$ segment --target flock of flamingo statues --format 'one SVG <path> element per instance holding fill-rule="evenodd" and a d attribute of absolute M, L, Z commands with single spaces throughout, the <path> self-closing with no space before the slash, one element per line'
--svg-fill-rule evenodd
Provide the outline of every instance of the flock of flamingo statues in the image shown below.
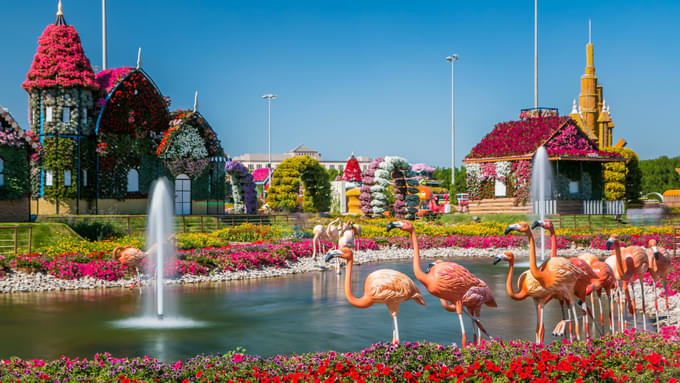
<path fill-rule="evenodd" d="M 634 316 L 633 323 L 637 325 L 634 289 L 631 279 L 635 276 L 639 279 L 642 296 L 643 327 L 646 331 L 646 311 L 642 278 L 648 270 L 655 282 L 662 282 L 665 291 L 667 317 L 670 317 L 668 300 L 667 277 L 671 270 L 671 262 L 664 249 L 657 246 L 655 240 L 650 240 L 647 248 L 636 246 L 622 247 L 616 235 L 611 235 L 606 244 L 607 250 L 614 249 L 613 254 L 602 261 L 590 253 L 582 253 L 575 257 L 568 258 L 557 256 L 557 239 L 552 223 L 548 219 L 534 222 L 531 226 L 525 221 L 506 227 L 505 235 L 515 230 L 526 235 L 529 242 L 529 269 L 521 274 L 516 282 L 518 290 L 513 288 L 514 254 L 507 251 L 494 259 L 494 264 L 504 261 L 509 263 L 505 292 L 514 300 L 533 299 L 536 307 L 537 322 L 536 329 L 536 343 L 542 344 L 544 339 L 543 308 L 550 300 L 555 299 L 562 305 L 562 318 L 553 331 L 554 336 L 566 336 L 567 328 L 571 340 L 575 331 L 577 340 L 581 340 L 579 321 L 579 312 L 583 315 L 585 338 L 590 339 L 590 321 L 602 335 L 605 331 L 605 322 L 601 295 L 606 294 L 609 302 L 608 324 L 611 334 L 617 331 L 616 322 L 618 318 L 618 331 L 624 331 L 627 326 L 624 316 L 622 300 Z M 477 331 L 474 342 L 481 340 L 482 332 L 490 337 L 479 320 L 482 305 L 497 307 L 493 294 L 485 282 L 481 280 L 457 263 L 438 260 L 429 264 L 426 270 L 422 270 L 418 241 L 413 225 L 407 221 L 395 221 L 388 224 L 387 231 L 397 228 L 410 234 L 413 250 L 413 274 L 432 296 L 438 297 L 444 310 L 458 313 L 461 330 L 461 346 L 468 344 L 462 314 L 470 316 Z M 393 343 L 399 343 L 397 316 L 400 304 L 408 299 L 425 306 L 422 294 L 413 280 L 403 273 L 389 269 L 380 269 L 369 274 L 364 282 L 363 297 L 357 298 L 351 290 L 352 267 L 354 260 L 352 247 L 344 245 L 327 253 L 326 262 L 336 257 L 347 260 L 347 270 L 344 283 L 345 295 L 350 304 L 358 308 L 367 308 L 377 303 L 386 305 L 393 319 Z M 536 259 L 536 247 L 532 232 L 539 225 L 550 232 L 552 249 L 550 257 L 538 267 Z M 659 331 L 658 298 L 654 287 L 657 331 Z M 600 321 L 594 320 L 596 294 L 599 303 Z M 615 299 L 618 306 L 617 316 L 613 307 Z M 633 290 L 632 299 L 628 289 L 629 284 Z M 589 294 L 591 307 L 586 304 Z M 563 306 L 567 305 L 567 316 Z"/>
<path fill-rule="evenodd" d="M 646 249 L 639 246 L 622 247 L 616 235 L 612 234 L 606 244 L 607 251 L 614 249 L 613 254 L 601 261 L 592 253 L 581 253 L 577 257 L 565 258 L 557 255 L 557 240 L 552 222 L 546 219 L 532 223 L 521 222 L 507 226 L 505 234 L 515 231 L 525 234 L 529 242 L 529 270 L 523 272 L 517 279 L 517 290 L 513 288 L 514 254 L 506 251 L 494 259 L 494 265 L 505 260 L 509 265 L 505 291 L 512 300 L 533 299 L 536 309 L 536 343 L 543 344 L 545 330 L 543 315 L 544 306 L 553 298 L 562 305 L 562 318 L 553 329 L 553 335 L 573 337 L 572 332 L 580 341 L 579 310 L 583 315 L 585 338 L 590 339 L 590 318 L 600 334 L 604 333 L 605 323 L 601 295 L 606 294 L 609 302 L 608 326 L 611 332 L 620 331 L 625 331 L 626 325 L 622 300 L 633 315 L 634 327 L 637 323 L 634 289 L 631 297 L 628 288 L 634 276 L 638 278 L 642 295 L 643 329 L 646 330 L 646 311 L 643 278 L 648 271 L 655 283 L 662 282 L 664 289 L 667 318 L 670 318 L 667 277 L 671 270 L 671 262 L 664 248 L 658 247 L 655 240 L 650 240 Z M 424 298 L 414 281 L 404 273 L 389 269 L 380 269 L 369 274 L 364 282 L 363 296 L 358 298 L 352 293 L 351 282 L 354 259 L 355 238 L 361 234 L 361 227 L 349 221 L 342 223 L 338 217 L 326 227 L 317 224 L 313 229 L 313 257 L 316 261 L 317 249 L 322 253 L 326 252 L 324 240 L 336 244 L 335 248 L 326 254 L 325 261 L 344 259 L 347 263 L 344 285 L 346 299 L 352 306 L 363 309 L 378 303 L 386 305 L 393 319 L 393 343 L 399 343 L 398 312 L 402 302 L 410 300 L 425 306 Z M 458 315 L 462 335 L 461 346 L 468 344 L 462 314 L 469 316 L 477 330 L 473 342 L 481 341 L 482 333 L 491 338 L 479 319 L 482 306 L 498 307 L 493 294 L 485 282 L 457 263 L 437 260 L 422 270 L 418 240 L 412 223 L 408 221 L 393 221 L 386 230 L 399 229 L 409 233 L 413 249 L 413 273 L 417 280 L 424 285 L 429 294 L 439 298 L 443 308 Z M 141 292 L 141 282 L 139 269 L 144 258 L 156 251 L 156 245 L 145 251 L 130 246 L 115 248 L 112 253 L 118 262 L 135 270 L 136 276 L 130 288 L 138 284 Z M 551 256 L 538 267 L 536 259 L 536 247 L 532 232 L 538 225 L 549 231 L 551 238 Z M 600 323 L 594 320 L 596 294 L 599 303 Z M 656 329 L 659 331 L 658 299 L 655 286 Z M 586 304 L 590 294 L 591 308 Z M 568 308 L 565 316 L 564 305 Z M 618 311 L 613 310 L 616 303 Z"/>

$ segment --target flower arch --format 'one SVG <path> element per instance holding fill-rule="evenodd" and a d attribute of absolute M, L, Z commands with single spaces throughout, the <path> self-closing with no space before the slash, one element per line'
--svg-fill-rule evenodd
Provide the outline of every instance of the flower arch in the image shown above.
<path fill-rule="evenodd" d="M 416 179 L 411 179 L 414 175 L 407 160 L 401 157 L 387 156 L 375 159 L 364 173 L 360 197 L 362 212 L 366 215 L 371 214 L 375 217 L 382 217 L 384 212 L 388 210 L 388 202 L 386 194 L 388 186 L 393 186 L 394 202 L 392 209 L 396 218 L 414 219 L 418 209 L 419 201 Z"/>
<path fill-rule="evenodd" d="M 170 117 L 166 100 L 150 77 L 140 68 L 123 67 L 99 72 L 95 78 L 99 86 L 100 98 L 97 104 L 97 118 L 95 126 L 97 138 L 98 197 L 123 199 L 131 197 L 127 192 L 125 183 L 127 171 L 132 168 L 138 168 L 140 172 L 140 197 L 146 195 L 153 179 L 166 173 L 156 155 L 156 150 L 162 138 L 162 132 L 168 129 Z"/>
<path fill-rule="evenodd" d="M 234 199 L 234 212 L 251 214 L 255 213 L 257 206 L 257 200 L 255 192 L 255 186 L 252 175 L 250 174 L 248 170 L 242 163 L 235 161 L 226 162 L 225 169 L 226 173 L 231 177 L 232 183 L 232 191 Z"/>
<path fill-rule="evenodd" d="M 326 172 L 316 159 L 306 156 L 287 158 L 276 168 L 272 176 L 272 181 L 267 198 L 267 202 L 272 209 L 293 211 L 299 208 L 298 197 L 301 187 L 303 190 L 302 210 L 309 212 L 321 212 L 328 211 L 330 206 L 330 183 Z"/>

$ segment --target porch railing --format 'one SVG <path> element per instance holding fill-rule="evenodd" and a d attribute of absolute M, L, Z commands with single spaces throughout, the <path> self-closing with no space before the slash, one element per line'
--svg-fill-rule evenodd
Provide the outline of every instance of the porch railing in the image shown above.
<path fill-rule="evenodd" d="M 588 215 L 600 215 L 604 214 L 609 215 L 620 215 L 625 214 L 626 210 L 624 201 L 614 201 L 592 200 L 583 200 L 582 203 L 582 207 L 581 214 Z M 533 201 L 533 214 L 540 214 L 542 210 L 547 215 L 551 215 L 560 214 L 558 200 L 548 200 L 544 201 Z"/>

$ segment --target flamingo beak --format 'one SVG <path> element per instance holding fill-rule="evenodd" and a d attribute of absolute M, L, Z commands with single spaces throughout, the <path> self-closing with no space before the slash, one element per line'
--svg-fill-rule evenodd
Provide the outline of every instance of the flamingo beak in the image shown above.
<path fill-rule="evenodd" d="M 512 224 L 514 225 L 509 225 L 505 230 L 505 235 L 507 235 L 511 232 L 514 231 L 518 231 L 520 230 L 520 226 L 517 224 Z"/>
<path fill-rule="evenodd" d="M 426 275 L 431 269 L 431 268 L 435 266 L 435 263 L 429 263 L 426 268 L 425 271 Z"/>
<path fill-rule="evenodd" d="M 393 221 L 395 222 L 390 222 L 387 227 L 387 232 L 395 228 L 400 228 L 403 226 L 402 222 L 398 221 Z"/>
<path fill-rule="evenodd" d="M 544 227 L 544 224 L 546 224 L 542 221 L 537 221 L 539 220 L 532 222 L 531 228 L 532 230 L 539 226 Z"/>
<path fill-rule="evenodd" d="M 606 243 L 606 248 L 608 251 L 611 250 L 612 244 L 613 246 L 614 241 L 613 239 L 609 239 Z"/>
<path fill-rule="evenodd" d="M 335 257 L 336 257 L 342 254 L 343 253 L 339 250 L 334 250 L 326 254 L 325 262 L 328 262 Z"/>
<path fill-rule="evenodd" d="M 507 255 L 506 257 L 503 253 L 503 255 L 496 256 L 493 262 L 494 265 L 496 265 L 503 260 L 505 260 L 507 259 Z"/>
<path fill-rule="evenodd" d="M 661 256 L 661 252 L 659 252 L 657 247 L 655 246 L 653 246 L 652 249 L 655 259 L 656 260 L 658 261 L 660 256 Z"/>

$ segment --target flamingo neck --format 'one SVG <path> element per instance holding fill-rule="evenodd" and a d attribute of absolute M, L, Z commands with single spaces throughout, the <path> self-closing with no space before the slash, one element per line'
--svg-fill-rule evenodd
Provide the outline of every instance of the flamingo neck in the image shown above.
<path fill-rule="evenodd" d="M 522 300 L 526 298 L 528 294 L 526 289 L 523 285 L 520 290 L 521 291 L 516 292 L 514 291 L 512 283 L 514 268 L 514 260 L 510 260 L 509 263 L 508 275 L 506 281 L 506 291 L 509 297 L 510 297 L 514 300 Z"/>
<path fill-rule="evenodd" d="M 358 308 L 366 308 L 372 305 L 370 300 L 365 293 L 361 298 L 355 297 L 352 291 L 351 282 L 351 277 L 353 265 L 353 260 L 351 257 L 347 262 L 346 272 L 345 277 L 344 285 L 345 289 L 345 294 L 346 298 L 351 305 Z"/>
<path fill-rule="evenodd" d="M 429 281 L 427 277 L 427 274 L 423 272 L 420 263 L 420 257 L 418 240 L 415 231 L 411 231 L 411 238 L 413 249 L 413 269 L 415 277 L 422 283 L 427 287 Z"/>
<path fill-rule="evenodd" d="M 551 235 L 551 258 L 553 258 L 557 256 L 556 251 L 557 245 L 556 234 L 554 228 L 551 227 L 549 230 Z"/>
<path fill-rule="evenodd" d="M 536 261 L 536 248 L 534 238 L 532 232 L 529 230 L 527 234 L 530 249 L 529 253 L 530 257 L 530 271 L 533 277 L 537 279 L 542 284 L 544 284 L 544 275 L 542 271 L 538 267 Z"/>

